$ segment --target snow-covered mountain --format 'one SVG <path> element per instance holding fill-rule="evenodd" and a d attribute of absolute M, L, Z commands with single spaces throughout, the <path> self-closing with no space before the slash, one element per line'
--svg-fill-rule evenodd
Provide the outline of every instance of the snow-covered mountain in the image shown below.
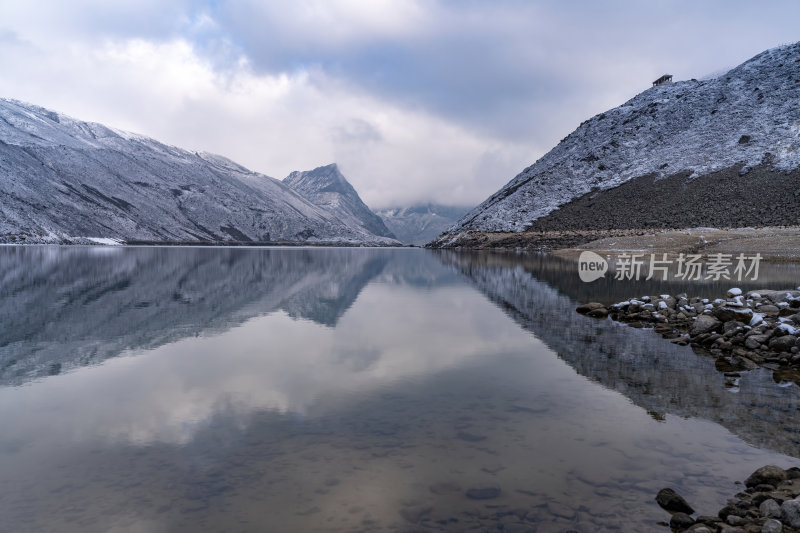
<path fill-rule="evenodd" d="M 359 226 L 353 226 L 302 197 L 278 180 L 249 170 L 221 156 L 183 150 L 143 136 L 109 128 L 100 124 L 84 122 L 40 107 L 13 100 L 0 99 L 0 240 L 13 242 L 22 238 L 28 242 L 87 242 L 88 237 L 129 241 L 196 241 L 392 242 Z"/>
<path fill-rule="evenodd" d="M 446 229 L 451 226 L 471 208 L 467 207 L 456 207 L 433 204 L 427 204 L 409 207 L 397 207 L 380 209 L 375 212 L 400 241 L 406 244 L 421 245 L 431 241 Z"/>
<path fill-rule="evenodd" d="M 770 223 L 798 223 L 800 168 L 800 42 L 766 51 L 715 79 L 683 81 L 649 88 L 620 106 L 585 121 L 553 149 L 461 219 L 438 240 L 437 245 L 455 245 L 470 232 L 518 232 L 528 229 L 591 228 L 598 220 L 606 226 L 623 225 L 682 227 L 693 224 L 741 226 Z"/>
<path fill-rule="evenodd" d="M 337 165 L 334 163 L 307 171 L 295 171 L 291 173 L 284 179 L 283 183 L 314 204 L 335 215 L 349 226 L 362 228 L 366 232 L 391 239 L 395 237 L 379 217 L 372 212 L 362 200 L 356 191 L 340 171 Z"/>

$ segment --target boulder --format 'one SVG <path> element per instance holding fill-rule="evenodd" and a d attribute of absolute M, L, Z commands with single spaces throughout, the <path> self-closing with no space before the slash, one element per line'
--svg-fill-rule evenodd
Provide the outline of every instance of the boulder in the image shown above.
<path fill-rule="evenodd" d="M 781 335 L 783 336 L 775 337 L 769 341 L 769 348 L 774 351 L 781 352 L 790 352 L 792 348 L 797 344 L 797 337 L 793 335 Z"/>
<path fill-rule="evenodd" d="M 768 500 L 763 501 L 759 507 L 759 512 L 763 517 L 770 518 L 781 518 L 781 509 L 779 504 L 775 500 L 771 499 L 766 499 Z"/>
<path fill-rule="evenodd" d="M 604 304 L 596 302 L 591 302 L 589 303 L 583 304 L 577 307 L 576 309 L 577 313 L 586 314 L 596 309 L 605 308 Z"/>
<path fill-rule="evenodd" d="M 784 501 L 781 506 L 782 522 L 793 528 L 800 528 L 800 499 L 795 498 L 795 499 Z"/>
<path fill-rule="evenodd" d="M 587 316 L 595 318 L 605 318 L 609 313 L 608 309 L 604 307 L 601 307 L 590 310 L 587 314 Z"/>
<path fill-rule="evenodd" d="M 786 480 L 788 476 L 785 470 L 777 466 L 772 465 L 768 465 L 758 469 L 751 474 L 744 482 L 746 487 L 754 487 L 758 485 L 765 484 L 776 486 L 781 482 Z"/>
<path fill-rule="evenodd" d="M 689 528 L 695 524 L 695 520 L 685 513 L 681 512 L 677 512 L 672 515 L 669 522 L 670 528 L 676 531 L 681 531 L 685 530 Z"/>
<path fill-rule="evenodd" d="M 719 307 L 712 310 L 712 314 L 718 319 L 723 322 L 734 320 L 749 323 L 753 314 L 752 310 L 748 308 L 743 309 L 725 306 L 723 307 Z"/>
<path fill-rule="evenodd" d="M 778 303 L 782 301 L 800 296 L 800 291 L 788 291 L 785 290 L 781 291 L 773 291 L 765 295 L 768 299 L 774 303 Z"/>
<path fill-rule="evenodd" d="M 670 488 L 663 488 L 657 493 L 656 500 L 659 505 L 664 509 L 671 512 L 679 512 L 688 514 L 692 514 L 696 511 L 688 504 L 684 498 L 680 496 L 677 492 Z"/>
<path fill-rule="evenodd" d="M 722 326 L 722 322 L 716 318 L 708 315 L 699 315 L 690 328 L 690 335 L 694 337 L 698 335 L 718 330 Z"/>

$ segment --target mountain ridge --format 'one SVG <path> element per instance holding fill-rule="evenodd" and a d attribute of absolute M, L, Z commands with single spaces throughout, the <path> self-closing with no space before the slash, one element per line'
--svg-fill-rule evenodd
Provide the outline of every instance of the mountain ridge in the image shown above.
<path fill-rule="evenodd" d="M 235 242 L 345 243 L 352 244 L 369 243 L 392 244 L 384 238 L 355 227 L 349 227 L 335 216 L 310 202 L 278 180 L 250 170 L 222 156 L 186 150 L 140 135 L 77 119 L 41 107 L 16 100 L 0 99 L 0 230 L 3 242 L 46 242 L 69 243 L 112 242 Z"/>
<path fill-rule="evenodd" d="M 684 174 L 684 183 L 725 171 L 745 178 L 753 170 L 772 171 L 779 187 L 780 177 L 800 167 L 800 42 L 767 50 L 714 79 L 681 81 L 647 89 L 621 105 L 588 119 L 547 153 L 448 229 L 432 244 L 436 246 L 458 246 L 472 232 L 520 232 L 537 229 L 536 222 L 583 198 L 586 204 L 592 195 L 603 196 L 606 192 L 638 178 L 656 182 L 662 179 Z M 684 214 L 705 207 L 686 197 L 686 210 L 673 214 L 674 224 L 689 224 Z M 582 227 L 591 227 L 590 213 L 573 210 Z M 731 217 L 722 221 L 728 224 L 758 224 L 758 218 L 737 221 Z M 797 217 L 785 212 L 782 223 L 798 223 Z M 758 202 L 757 191 L 749 190 L 755 198 L 747 200 Z M 759 210 L 767 210 L 769 206 L 759 206 Z"/>

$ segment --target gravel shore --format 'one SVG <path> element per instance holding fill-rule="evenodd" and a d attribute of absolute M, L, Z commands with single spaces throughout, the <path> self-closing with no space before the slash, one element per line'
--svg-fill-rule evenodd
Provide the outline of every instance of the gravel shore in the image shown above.
<path fill-rule="evenodd" d="M 724 297 L 711 300 L 706 298 L 690 297 L 685 294 L 641 296 L 609 306 L 595 302 L 580 305 L 576 311 L 597 318 L 610 318 L 637 327 L 653 327 L 655 332 L 679 345 L 691 345 L 698 351 L 704 351 L 716 358 L 716 367 L 729 378 L 731 387 L 735 387 L 740 372 L 762 367 L 775 371 L 777 381 L 793 381 L 800 384 L 800 290 L 770 290 L 750 291 L 744 294 L 737 288 L 731 288 Z"/>

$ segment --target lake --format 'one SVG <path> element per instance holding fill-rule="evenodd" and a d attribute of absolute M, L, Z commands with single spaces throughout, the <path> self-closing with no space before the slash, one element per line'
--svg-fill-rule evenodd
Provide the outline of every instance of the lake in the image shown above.
<path fill-rule="evenodd" d="M 645 330 L 577 314 L 574 307 L 585 301 L 613 302 L 644 294 L 685 292 L 707 296 L 721 296 L 732 282 L 580 282 L 575 263 L 543 255 L 441 252 L 411 249 L 278 248 L 60 247 L 0 247 L 0 532 L 250 532 L 493 531 L 520 532 L 665 531 L 669 515 L 653 501 L 660 487 L 674 487 L 702 514 L 713 514 L 741 488 L 736 483 L 764 464 L 800 465 L 800 390 L 796 383 L 776 383 L 768 370 L 745 372 L 733 388 L 711 359 Z M 786 288 L 800 285 L 798 265 L 765 265 L 761 282 L 737 283 L 743 288 Z"/>

